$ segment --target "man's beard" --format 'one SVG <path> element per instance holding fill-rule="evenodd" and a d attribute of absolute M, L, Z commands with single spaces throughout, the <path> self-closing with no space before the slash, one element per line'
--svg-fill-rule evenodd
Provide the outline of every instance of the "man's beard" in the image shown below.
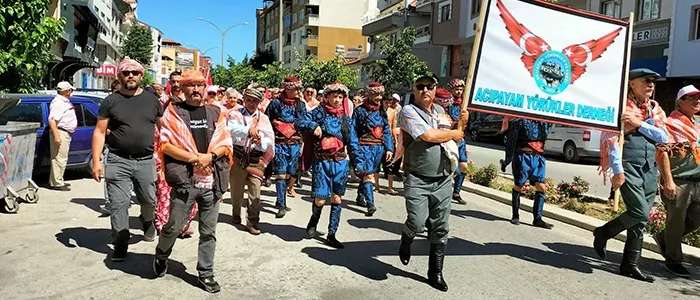
<path fill-rule="evenodd" d="M 127 90 L 129 90 L 133 91 L 138 89 L 139 85 L 137 82 L 128 82 L 124 83 L 124 87 L 125 86 Z"/>

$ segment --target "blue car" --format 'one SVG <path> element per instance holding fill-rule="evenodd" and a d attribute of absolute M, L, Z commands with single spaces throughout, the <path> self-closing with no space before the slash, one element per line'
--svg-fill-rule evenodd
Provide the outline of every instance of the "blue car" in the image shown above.
<path fill-rule="evenodd" d="M 34 167 L 34 172 L 47 172 L 50 167 L 50 142 L 48 123 L 49 107 L 54 95 L 39 95 L 9 94 L 1 97 L 6 99 L 10 98 L 21 99 L 18 105 L 0 114 L 0 125 L 5 125 L 8 121 L 32 122 L 42 123 L 37 133 Z M 74 106 L 78 122 L 78 126 L 73 135 L 69 151 L 67 169 L 90 171 L 92 154 L 91 149 L 92 137 L 97 121 L 98 111 L 102 98 L 90 96 L 71 96 L 70 100 Z"/>

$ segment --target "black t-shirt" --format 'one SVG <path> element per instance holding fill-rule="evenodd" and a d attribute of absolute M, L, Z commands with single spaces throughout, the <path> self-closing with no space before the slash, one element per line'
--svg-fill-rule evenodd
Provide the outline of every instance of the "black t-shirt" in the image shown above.
<path fill-rule="evenodd" d="M 197 107 L 189 105 L 185 103 L 179 103 L 180 107 L 189 111 L 190 117 L 190 122 L 189 127 L 192 135 L 197 147 L 198 153 L 207 153 L 209 144 L 208 142 L 207 135 L 208 128 L 206 106 L 199 106 Z"/>
<path fill-rule="evenodd" d="M 107 142 L 110 152 L 114 153 L 121 156 L 144 157 L 153 154 L 154 134 L 156 121 L 163 116 L 163 109 L 157 97 L 153 93 L 143 92 L 138 95 L 130 96 L 126 96 L 117 92 L 110 95 L 104 99 L 99 109 L 99 116 L 105 118 L 109 119 L 108 129 L 112 132 L 107 137 Z"/>

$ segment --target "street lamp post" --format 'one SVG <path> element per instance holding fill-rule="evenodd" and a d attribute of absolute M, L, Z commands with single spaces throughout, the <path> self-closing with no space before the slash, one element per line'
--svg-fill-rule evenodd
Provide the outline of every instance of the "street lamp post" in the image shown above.
<path fill-rule="evenodd" d="M 183 44 L 183 45 L 194 49 L 198 51 L 198 53 L 199 51 L 201 56 L 206 56 L 206 52 L 207 53 L 211 50 L 219 48 L 220 47 L 213 47 L 208 49 L 204 51 L 203 52 L 200 48 L 193 46 L 195 45 L 187 44 Z"/>
<path fill-rule="evenodd" d="M 232 29 L 236 27 L 244 25 L 248 25 L 248 22 L 244 22 L 233 25 L 224 30 L 222 30 L 219 26 L 212 22 L 201 17 L 197 18 L 201 21 L 208 23 L 215 27 L 221 34 L 222 39 L 221 44 L 221 64 L 223 67 L 224 63 L 224 49 L 225 37 L 228 32 Z"/>

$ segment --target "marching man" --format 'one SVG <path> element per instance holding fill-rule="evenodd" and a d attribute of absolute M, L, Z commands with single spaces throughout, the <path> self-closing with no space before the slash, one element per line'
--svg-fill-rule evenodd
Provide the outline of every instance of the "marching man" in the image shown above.
<path fill-rule="evenodd" d="M 324 88 L 325 103 L 308 113 L 298 127 L 306 131 L 312 131 L 315 137 L 314 144 L 314 159 L 312 165 L 312 196 L 315 200 L 312 204 L 312 215 L 307 226 L 307 237 L 312 238 L 316 236 L 316 229 L 323 207 L 327 201 L 331 201 L 331 211 L 326 244 L 337 249 L 341 249 L 345 246 L 337 240 L 336 235 L 340 220 L 341 210 L 341 198 L 345 193 L 349 169 L 349 164 L 346 158 L 349 151 L 352 161 L 356 163 L 356 169 L 361 172 L 366 171 L 361 169 L 364 164 L 358 162 L 359 146 L 358 140 L 354 130 L 353 120 L 346 113 L 346 107 L 344 103 L 348 93 L 348 88 L 341 83 L 333 83 Z"/>
<path fill-rule="evenodd" d="M 243 192 L 246 184 L 248 188 L 248 199 L 245 204 L 247 208 L 247 221 L 246 228 L 252 235 L 259 235 L 260 231 L 258 227 L 260 210 L 261 211 L 260 196 L 262 181 L 266 167 L 274 156 L 274 132 L 268 117 L 257 109 L 264 95 L 256 89 L 248 88 L 243 93 L 244 102 L 243 107 L 229 111 L 228 129 L 230 130 L 233 142 L 233 149 L 234 163 L 231 169 L 230 180 L 231 197 L 233 205 L 233 224 L 241 224 L 241 203 L 243 199 Z"/>
<path fill-rule="evenodd" d="M 365 173 L 358 173 L 362 178 L 362 182 L 358 191 L 357 204 L 362 207 L 367 206 L 367 216 L 372 216 L 376 211 L 374 200 L 374 183 L 376 174 L 383 158 L 387 161 L 391 161 L 394 150 L 394 146 L 392 136 L 391 129 L 386 112 L 382 107 L 382 96 L 384 92 L 384 88 L 379 82 L 371 82 L 366 89 L 367 98 L 362 105 L 355 109 L 352 117 L 355 125 L 354 129 L 359 140 L 360 150 L 359 155 L 363 164 L 360 169 L 366 171 Z"/>

